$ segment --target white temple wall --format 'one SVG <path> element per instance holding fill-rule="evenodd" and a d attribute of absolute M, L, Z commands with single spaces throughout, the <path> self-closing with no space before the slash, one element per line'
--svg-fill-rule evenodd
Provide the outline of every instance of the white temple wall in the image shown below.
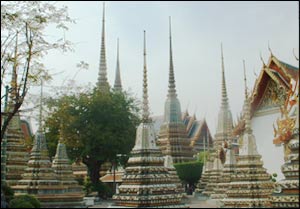
<path fill-rule="evenodd" d="M 278 181 L 284 178 L 284 177 L 281 171 L 281 166 L 283 165 L 284 161 L 284 157 L 283 146 L 278 147 L 273 144 L 274 134 L 273 128 L 273 124 L 276 124 L 276 120 L 280 117 L 280 113 L 272 113 L 274 114 L 270 114 L 261 116 L 257 116 L 253 117 L 251 123 L 253 131 L 254 137 L 255 135 L 258 150 L 259 154 L 260 154 L 262 155 L 262 159 L 264 163 L 264 166 L 269 174 L 277 173 L 278 177 L 277 176 L 277 181 Z"/>

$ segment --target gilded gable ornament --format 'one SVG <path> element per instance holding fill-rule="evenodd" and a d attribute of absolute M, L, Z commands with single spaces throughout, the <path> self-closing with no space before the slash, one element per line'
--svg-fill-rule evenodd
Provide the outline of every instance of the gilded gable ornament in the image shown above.
<path fill-rule="evenodd" d="M 268 83 L 259 109 L 266 109 L 274 107 L 279 106 L 285 103 L 287 96 L 287 94 L 284 88 L 284 87 L 281 86 L 277 84 L 272 80 L 270 80 L 269 83 Z"/>
<path fill-rule="evenodd" d="M 283 119 L 276 119 L 277 129 L 275 127 L 273 123 L 274 135 L 274 137 L 276 137 L 273 141 L 274 144 L 276 144 L 286 143 L 290 140 L 293 133 L 294 128 L 296 120 L 295 118 L 291 118 L 288 114 L 286 107 L 280 107 L 281 113 L 281 118 Z"/>

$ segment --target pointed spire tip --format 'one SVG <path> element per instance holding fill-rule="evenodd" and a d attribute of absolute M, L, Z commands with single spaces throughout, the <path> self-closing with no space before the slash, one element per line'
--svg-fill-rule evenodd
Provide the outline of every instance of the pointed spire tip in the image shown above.
<path fill-rule="evenodd" d="M 145 29 L 144 32 L 144 50 L 143 54 L 144 60 L 143 77 L 143 117 L 143 122 L 148 122 L 149 120 L 149 114 L 150 116 L 149 109 L 148 94 L 148 90 L 147 85 L 148 87 L 147 80 L 147 73 L 146 56 L 146 40 Z"/>
<path fill-rule="evenodd" d="M 176 97 L 175 79 L 174 72 L 173 62 L 172 49 L 172 42 L 171 25 L 171 18 L 169 18 L 169 48 L 170 58 L 169 62 L 170 66 L 169 67 L 169 84 L 168 97 Z"/>

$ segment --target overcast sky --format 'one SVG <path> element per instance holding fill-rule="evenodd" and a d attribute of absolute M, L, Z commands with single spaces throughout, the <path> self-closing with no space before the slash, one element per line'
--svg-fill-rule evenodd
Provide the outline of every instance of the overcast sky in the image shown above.
<path fill-rule="evenodd" d="M 252 89 L 256 77 L 254 72 L 258 75 L 262 66 L 260 52 L 266 63 L 270 55 L 268 48 L 268 41 L 274 55 L 281 60 L 298 67 L 298 63 L 292 54 L 293 48 L 299 58 L 299 2 L 293 2 L 153 2 L 106 2 L 106 52 L 109 84 L 113 86 L 115 74 L 117 38 L 120 38 L 120 54 L 121 76 L 123 89 L 128 90 L 141 99 L 142 91 L 143 45 L 143 30 L 147 31 L 147 54 L 149 97 L 151 111 L 153 116 L 162 115 L 167 94 L 169 62 L 168 16 L 172 17 L 173 56 L 177 94 L 181 104 L 182 111 L 189 110 L 190 114 L 196 113 L 198 119 L 206 117 L 209 127 L 214 135 L 217 122 L 217 114 L 219 110 L 221 101 L 221 70 L 220 43 L 223 43 L 225 66 L 226 81 L 230 107 L 235 121 L 237 114 L 241 111 L 244 97 L 243 70 L 242 60 L 245 59 L 248 79 L 248 86 Z M 89 64 L 89 69 L 80 71 L 75 78 L 77 85 L 96 85 L 99 69 L 100 45 L 102 26 L 102 2 L 91 2 L 58 2 L 56 6 L 63 5 L 68 6 L 70 16 L 75 19 L 77 23 L 69 26 L 69 30 L 65 32 L 65 37 L 75 43 L 74 52 L 63 54 L 59 52 L 51 52 L 45 58 L 45 64 L 52 74 L 64 71 L 53 78 L 51 85 L 61 85 L 64 79 L 74 77 L 77 70 L 76 65 L 81 59 Z M 53 38 L 63 35 L 50 28 L 47 33 Z M 52 94 L 46 87 L 46 94 Z M 35 90 L 31 88 L 33 95 Z M 34 127 L 35 122 L 31 122 Z"/>

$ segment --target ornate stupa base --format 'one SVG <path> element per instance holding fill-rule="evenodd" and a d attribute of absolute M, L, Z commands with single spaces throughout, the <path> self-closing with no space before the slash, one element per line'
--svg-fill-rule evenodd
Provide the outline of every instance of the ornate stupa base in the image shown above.
<path fill-rule="evenodd" d="M 132 206 L 134 207 L 122 206 L 112 205 L 107 208 L 190 208 L 186 205 L 176 205 L 162 206 L 158 206 L 160 205 L 156 206 Z"/>
<path fill-rule="evenodd" d="M 222 207 L 227 208 L 270 208 L 271 206 L 269 198 L 242 198 L 238 199 L 234 198 L 226 198 L 226 204 Z"/>
<path fill-rule="evenodd" d="M 15 116 L 12 119 L 8 127 L 7 126 L 6 137 L 6 141 L 5 145 L 3 144 L 4 142 L 1 143 L 1 147 L 6 146 L 6 174 L 5 172 L 6 178 L 6 184 L 11 187 L 17 185 L 18 181 L 22 179 L 22 175 L 27 166 L 28 159 L 29 157 L 29 153 L 27 149 L 26 148 L 24 135 L 21 129 L 20 114 L 17 112 Z M 1 165 L 2 167 L 2 162 Z"/>
<path fill-rule="evenodd" d="M 55 157 L 52 163 L 52 167 L 61 185 L 65 187 L 65 189 L 62 196 L 64 196 L 63 198 L 64 202 L 63 206 L 72 207 L 82 207 L 84 204 L 83 199 L 84 195 L 82 187 L 78 183 L 75 179 L 75 175 L 73 173 L 71 164 L 69 162 L 69 158 L 68 158 L 65 144 L 61 142 L 62 141 L 62 137 L 60 143 L 58 143 Z"/>
<path fill-rule="evenodd" d="M 208 198 L 207 195 L 203 195 L 202 193 L 204 192 L 209 180 L 209 178 L 211 171 L 209 170 L 207 171 L 205 171 L 202 175 L 202 176 L 197 185 L 197 188 L 195 190 L 195 194 L 200 197 L 206 197 L 206 199 Z"/>
<path fill-rule="evenodd" d="M 219 168 L 212 170 L 210 174 L 211 175 L 210 177 L 210 181 L 207 185 L 205 189 L 202 194 L 205 195 L 209 196 L 209 197 L 213 194 L 215 193 L 215 188 L 217 188 L 218 183 L 219 183 L 222 170 Z M 218 159 L 216 159 L 216 163 L 218 161 L 220 164 L 221 166 L 221 161 Z"/>
<path fill-rule="evenodd" d="M 299 208 L 299 201 L 300 201 L 299 197 L 299 193 L 296 195 L 279 195 L 273 194 L 272 201 L 272 208 Z"/>
<path fill-rule="evenodd" d="M 218 200 L 228 197 L 226 196 L 228 195 L 224 194 L 214 193 L 216 194 L 212 194 L 210 197 L 210 199 L 214 200 Z"/>
<path fill-rule="evenodd" d="M 83 201 L 82 196 L 73 195 L 75 196 L 73 196 L 69 194 L 65 195 L 53 195 L 41 196 L 37 196 L 38 199 L 41 203 L 41 207 L 44 208 L 86 208 L 85 204 Z"/>
<path fill-rule="evenodd" d="M 126 171 L 123 176 L 123 181 L 119 188 L 119 194 L 113 195 L 114 204 L 109 207 L 113 208 L 187 208 L 187 206 L 181 203 L 182 199 L 182 194 L 174 183 L 168 170 L 164 165 L 164 159 L 159 148 L 156 147 L 154 136 L 155 136 L 152 124 L 150 123 L 141 123 L 137 130 L 136 144 L 131 152 L 131 156 L 128 161 L 128 165 L 125 170 Z"/>
<path fill-rule="evenodd" d="M 276 186 L 276 189 L 277 191 L 273 193 L 271 199 L 273 209 L 274 208 L 299 208 L 299 204 L 300 200 L 299 195 L 300 195 L 299 186 L 299 180 L 283 180 L 279 182 L 278 182 Z"/>
<path fill-rule="evenodd" d="M 43 208 L 83 208 L 85 207 L 85 203 L 83 201 L 83 194 L 81 193 L 71 193 L 69 192 L 60 185 L 55 186 L 50 184 L 49 186 L 41 186 L 41 184 L 38 188 L 34 189 L 26 188 L 22 185 L 18 185 L 13 187 L 15 191 L 15 196 L 23 195 L 28 194 L 33 195 L 40 201 L 42 209 Z"/>

